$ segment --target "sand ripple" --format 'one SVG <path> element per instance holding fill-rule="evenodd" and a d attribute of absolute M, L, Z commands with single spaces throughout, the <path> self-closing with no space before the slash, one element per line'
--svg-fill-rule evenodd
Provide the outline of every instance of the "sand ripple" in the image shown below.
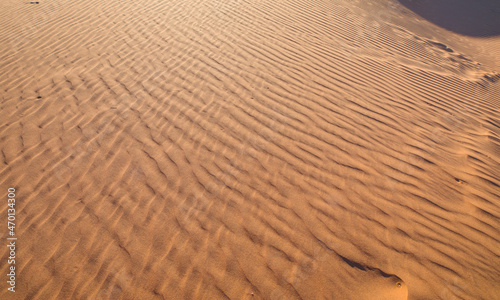
<path fill-rule="evenodd" d="M 500 109 L 496 54 L 485 52 L 494 41 L 478 41 L 478 58 L 459 45 L 473 42 L 465 37 L 438 31 L 394 1 L 221 1 L 216 0 L 170 1 L 42 1 L 38 5 L 6 0 L 0 13 L 0 185 L 3 191 L 16 186 L 18 196 L 18 299 L 500 299 Z M 0 271 L 7 272 L 7 249 L 1 247 Z M 438 32 L 434 38 L 422 34 L 423 27 Z M 3 283 L 0 298 L 11 299 Z M 1 204 L 0 215 L 6 217 L 6 205 Z"/>

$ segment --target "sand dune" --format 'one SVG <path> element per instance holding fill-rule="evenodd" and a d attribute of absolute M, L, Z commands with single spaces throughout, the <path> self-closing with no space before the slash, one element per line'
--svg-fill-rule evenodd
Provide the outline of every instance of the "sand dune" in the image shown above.
<path fill-rule="evenodd" d="M 43 1 L 36 5 L 21 1 L 1 0 L 0 19 L 0 186 L 3 194 L 13 186 L 16 190 L 17 229 L 16 293 L 8 292 L 5 275 L 0 286 L 0 299 L 500 299 L 500 52 L 500 37 L 468 36 L 425 19 L 426 14 L 393 0 L 199 1 Z M 0 272 L 8 274 L 8 248 L 0 247 Z M 2 195 L 1 220 L 7 220 L 7 197 Z M 2 241 L 8 237 L 7 227 L 2 225 Z"/>

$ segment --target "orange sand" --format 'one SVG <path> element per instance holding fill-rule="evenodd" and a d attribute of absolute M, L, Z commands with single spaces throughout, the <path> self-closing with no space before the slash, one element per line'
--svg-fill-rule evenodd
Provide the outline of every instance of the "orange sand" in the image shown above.
<path fill-rule="evenodd" d="M 15 294 L 8 291 L 5 274 L 0 280 L 0 299 L 448 299 L 500 299 L 500 75 L 500 36 L 468 36 L 427 20 L 422 12 L 394 0 L 189 1 L 82 1 L 40 0 L 39 5 L 17 0 L 1 0 L 0 19 L 0 226 L 0 274 L 8 273 L 7 188 L 16 187 L 17 284 Z M 495 27 L 498 12 L 493 7 L 488 16 Z"/>

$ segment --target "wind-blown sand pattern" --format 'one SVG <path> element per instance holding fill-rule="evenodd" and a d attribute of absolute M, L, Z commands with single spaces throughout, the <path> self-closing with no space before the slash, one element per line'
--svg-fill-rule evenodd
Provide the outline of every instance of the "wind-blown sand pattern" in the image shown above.
<path fill-rule="evenodd" d="M 2 0 L 0 12 L 0 188 L 3 196 L 10 187 L 16 188 L 17 229 L 16 294 L 7 291 L 6 276 L 2 275 L 0 299 L 500 299 L 500 40 L 497 36 L 469 37 L 437 27 L 396 1 L 298 0 L 291 1 L 203 0 L 175 1 L 43 1 L 38 4 L 20 1 Z M 8 247 L 0 246 L 0 274 L 8 273 Z M 7 217 L 7 197 L 1 196 L 1 220 Z M 2 241 L 6 241 L 7 229 L 2 222 Z"/>

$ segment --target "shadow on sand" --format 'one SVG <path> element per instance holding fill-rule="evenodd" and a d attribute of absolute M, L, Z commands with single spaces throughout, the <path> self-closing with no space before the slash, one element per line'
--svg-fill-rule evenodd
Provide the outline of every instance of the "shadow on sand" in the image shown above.
<path fill-rule="evenodd" d="M 464 35 L 479 37 L 483 37 L 500 35 L 500 0 L 398 0 L 402 4 L 424 18 L 445 29 Z"/>

